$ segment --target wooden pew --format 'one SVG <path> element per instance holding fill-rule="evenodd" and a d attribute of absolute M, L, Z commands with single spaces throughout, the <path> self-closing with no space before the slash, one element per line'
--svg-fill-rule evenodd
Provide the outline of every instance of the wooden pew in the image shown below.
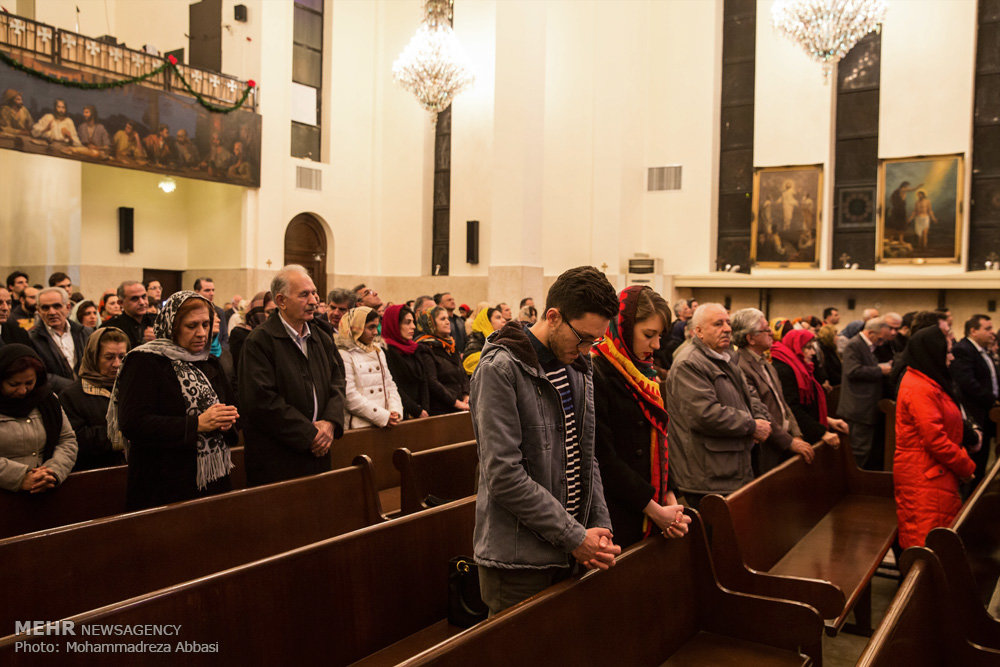
<path fill-rule="evenodd" d="M 109 516 L 126 513 L 127 465 L 71 473 L 61 486 L 47 493 L 35 494 L 3 492 L 0 496 L 0 539 Z M 232 473 L 233 489 L 245 488 L 246 482 L 242 448 L 232 448 L 231 453 L 235 468 Z"/>
<path fill-rule="evenodd" d="M 64 528 L 0 541 L 0 590 L 4 590 L 4 604 L 0 610 L 0 636 L 13 633 L 15 620 L 56 620 L 331 537 L 383 521 L 373 483 L 370 461 L 362 457 L 355 466 L 327 473 L 87 522 Z"/>
<path fill-rule="evenodd" d="M 125 513 L 125 493 L 127 482 L 127 465 L 71 474 L 61 486 L 51 492 L 42 494 L 0 493 L 0 539 L 118 514 Z M 369 455 L 374 461 L 377 486 L 384 502 L 383 507 L 388 513 L 399 508 L 399 475 L 391 463 L 393 449 L 404 445 L 415 451 L 445 444 L 465 441 L 474 437 L 469 412 L 453 414 L 406 422 L 390 430 L 372 428 L 350 430 L 332 446 L 334 469 L 350 466 L 356 455 Z M 231 475 L 234 490 L 246 488 L 246 474 L 242 447 L 232 448 L 234 469 Z"/>
<path fill-rule="evenodd" d="M 913 547 L 904 552 L 901 561 L 901 569 L 906 575 L 884 618 L 857 663 L 858 667 L 940 667 L 946 665 L 961 665 L 965 667 L 986 667 L 1000 665 L 1000 651 L 979 646 L 967 639 L 965 629 L 956 612 L 952 592 L 949 588 L 944 569 L 934 553 L 924 547 Z"/>
<path fill-rule="evenodd" d="M 395 450 L 393 457 L 393 462 L 400 475 L 400 506 L 402 515 L 409 514 L 430 507 L 425 501 L 429 495 L 441 500 L 450 501 L 476 494 L 477 480 L 476 476 L 478 460 L 476 440 L 415 452 L 405 447 Z"/>
<path fill-rule="evenodd" d="M 827 633 L 834 636 L 844 625 L 849 613 L 854 609 L 857 628 L 850 628 L 866 635 L 871 633 L 870 579 L 895 540 L 897 523 L 891 473 L 862 471 L 855 464 L 848 439 L 843 435 L 838 449 L 822 443 L 814 447 L 815 460 L 809 465 L 800 457 L 793 458 L 725 498 L 712 494 L 703 499 L 700 510 L 712 530 L 712 551 L 720 582 L 731 590 L 804 602 L 816 608 L 827 622 Z"/>
<path fill-rule="evenodd" d="M 397 448 L 405 447 L 415 452 L 455 443 L 464 442 L 474 439 L 471 417 L 467 411 L 403 422 L 399 425 L 390 429 L 369 428 L 349 430 L 341 440 L 335 441 L 331 449 L 334 468 L 346 466 L 358 455 L 363 454 L 371 458 L 375 468 L 375 480 L 384 512 L 388 515 L 394 515 L 400 508 L 400 476 L 393 464 L 393 454 Z"/>
<path fill-rule="evenodd" d="M 689 536 L 682 539 L 649 538 L 621 555 L 615 568 L 562 582 L 403 663 L 408 667 L 416 665 L 498 667 L 510 665 L 724 665 L 786 665 L 821 664 L 822 621 L 814 609 L 800 603 L 774 600 L 724 590 L 715 578 L 700 521 L 693 510 L 687 510 L 692 517 Z"/>
<path fill-rule="evenodd" d="M 77 635 L 69 637 L 8 636 L 0 640 L 0 665 L 28 665 L 38 658 L 23 648 L 16 650 L 17 642 L 60 642 L 59 664 L 93 663 L 93 656 L 68 654 L 65 642 L 86 639 L 87 628 L 107 624 L 182 624 L 181 636 L 167 638 L 172 642 L 186 641 L 217 645 L 218 652 L 201 659 L 212 664 L 242 665 L 349 664 L 385 649 L 380 664 L 393 663 L 436 644 L 461 630 L 446 623 L 449 558 L 471 553 L 475 505 L 471 498 L 339 536 L 72 617 Z M 124 641 L 129 638 L 90 638 L 94 641 Z M 178 664 L 179 656 L 172 656 L 163 664 Z M 143 663 L 151 657 L 138 656 Z"/>
<path fill-rule="evenodd" d="M 895 446 L 896 442 L 895 435 L 895 418 L 896 402 L 891 399 L 881 399 L 878 404 L 878 408 L 885 416 L 884 446 L 883 471 L 893 471 Z"/>
<path fill-rule="evenodd" d="M 950 527 L 937 527 L 928 534 L 926 545 L 942 563 L 946 583 L 955 601 L 956 613 L 968 639 L 980 645 L 1000 650 L 1000 621 L 988 612 L 991 602 L 995 604 L 1000 582 L 1000 461 L 997 461 L 982 483 L 976 489 Z"/>

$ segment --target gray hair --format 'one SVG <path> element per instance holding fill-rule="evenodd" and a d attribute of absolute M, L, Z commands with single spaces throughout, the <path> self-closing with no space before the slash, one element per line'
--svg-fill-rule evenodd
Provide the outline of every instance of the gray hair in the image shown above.
<path fill-rule="evenodd" d="M 327 299 L 327 304 L 333 304 L 348 303 L 348 309 L 354 308 L 357 300 L 356 295 L 350 290 L 343 288 L 335 288 L 329 292 Z"/>
<path fill-rule="evenodd" d="M 884 327 L 888 327 L 888 325 L 883 317 L 875 317 L 866 321 L 864 325 L 863 330 L 867 332 L 877 331 Z"/>
<path fill-rule="evenodd" d="M 121 283 L 117 289 L 117 295 L 119 299 L 124 300 L 125 298 L 125 289 L 133 285 L 143 285 L 142 281 L 132 280 L 126 280 Z"/>
<path fill-rule="evenodd" d="M 733 314 L 731 324 L 733 331 L 732 338 L 733 344 L 739 347 L 743 347 L 747 345 L 747 337 L 751 335 L 757 331 L 761 319 L 766 319 L 764 315 L 759 309 L 753 308 L 745 308 L 738 311 Z"/>
<path fill-rule="evenodd" d="M 308 276 L 308 272 L 303 266 L 295 264 L 291 264 L 283 267 L 274 277 L 271 282 L 270 291 L 275 298 L 279 293 L 289 297 L 290 278 L 292 274 L 299 273 Z"/>
<path fill-rule="evenodd" d="M 685 307 L 686 308 L 688 305 L 687 299 L 681 299 L 675 303 L 673 307 L 674 313 L 678 318 Z"/>
<path fill-rule="evenodd" d="M 889 312 L 882 316 L 882 318 L 887 324 L 890 320 L 898 323 L 902 324 L 902 316 L 895 312 Z"/>
<path fill-rule="evenodd" d="M 68 293 L 61 287 L 52 286 L 41 289 L 36 296 L 39 300 L 44 294 L 51 293 L 57 293 L 60 297 L 61 301 L 64 305 L 68 305 L 70 300 Z"/>
<path fill-rule="evenodd" d="M 713 308 L 717 308 L 726 311 L 725 307 L 722 304 L 714 302 L 707 302 L 699 305 L 695 310 L 691 318 L 691 326 L 695 328 L 702 326 L 707 318 L 706 312 Z"/>

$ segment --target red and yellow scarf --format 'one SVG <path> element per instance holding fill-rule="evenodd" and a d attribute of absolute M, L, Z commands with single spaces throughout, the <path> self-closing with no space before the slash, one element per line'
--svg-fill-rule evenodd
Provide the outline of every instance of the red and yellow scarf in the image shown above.
<path fill-rule="evenodd" d="M 668 418 L 652 362 L 638 359 L 631 349 L 640 292 L 648 287 L 631 285 L 619 294 L 619 315 L 611 320 L 607 336 L 592 348 L 592 354 L 602 356 L 620 373 L 646 419 L 651 424 L 650 465 L 650 481 L 655 490 L 655 500 L 662 504 L 667 494 L 668 464 L 667 429 Z M 651 533 L 654 524 L 644 517 L 644 530 L 647 535 Z"/>

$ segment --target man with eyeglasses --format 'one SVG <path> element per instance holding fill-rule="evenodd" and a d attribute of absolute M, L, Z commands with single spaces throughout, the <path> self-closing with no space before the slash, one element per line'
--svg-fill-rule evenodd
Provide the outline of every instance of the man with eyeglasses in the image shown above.
<path fill-rule="evenodd" d="M 122 313 L 106 321 L 101 327 L 109 326 L 118 328 L 128 336 L 130 343 L 130 349 L 154 339 L 153 327 L 155 319 L 153 315 L 148 312 L 148 297 L 146 289 L 141 281 L 129 280 L 121 283 L 117 289 L 117 293 L 123 309 Z"/>
<path fill-rule="evenodd" d="M 670 420 L 668 424 L 668 441 L 670 445 L 670 474 L 688 504 L 696 509 L 705 495 L 712 493 L 727 495 L 753 480 L 751 454 L 754 446 L 769 439 L 772 429 L 768 410 L 749 386 L 743 373 L 734 358 L 731 346 L 732 328 L 727 310 L 719 303 L 705 303 L 696 308 L 691 319 L 692 335 L 690 343 L 679 349 L 667 379 L 666 405 Z"/>
<path fill-rule="evenodd" d="M 37 299 L 37 309 L 40 317 L 29 333 L 32 344 L 44 363 L 53 391 L 58 394 L 73 384 L 76 379 L 88 335 L 83 326 L 69 319 L 69 295 L 60 287 L 49 287 L 39 291 Z"/>
<path fill-rule="evenodd" d="M 605 335 L 610 319 L 618 313 L 618 297 L 605 276 L 594 267 L 576 267 L 559 276 L 548 292 L 545 310 L 529 329 L 514 321 L 489 336 L 471 382 L 470 408 L 477 440 L 480 465 L 474 546 L 483 599 L 493 615 L 570 576 L 579 567 L 604 569 L 613 566 L 621 548 L 614 544 L 595 451 L 595 418 L 592 367 L 589 359 L 591 347 Z"/>

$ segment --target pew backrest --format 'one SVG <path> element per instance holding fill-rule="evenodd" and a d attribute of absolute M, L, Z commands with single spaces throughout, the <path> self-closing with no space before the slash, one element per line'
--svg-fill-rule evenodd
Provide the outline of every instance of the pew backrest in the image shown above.
<path fill-rule="evenodd" d="M 0 637 L 12 633 L 16 620 L 55 620 L 105 605 L 378 523 L 381 519 L 369 461 L 361 458 L 355 466 L 327 473 L 111 517 L 46 532 L 0 541 L 0 590 L 4 591 L 5 603 L 0 610 Z"/>
<path fill-rule="evenodd" d="M 449 559 L 471 552 L 474 517 L 474 498 L 369 527 L 72 617 L 78 636 L 94 625 L 183 624 L 181 640 L 218 645 L 218 653 L 211 657 L 218 664 L 312 664 L 321 657 L 324 664 L 346 665 L 446 618 Z M 0 638 L 0 664 L 27 664 L 33 656 L 14 650 L 18 641 L 53 641 L 53 637 L 23 635 Z"/>
<path fill-rule="evenodd" d="M 428 495 L 447 502 L 476 494 L 476 470 L 478 459 L 476 440 L 421 451 L 413 452 L 406 448 L 397 449 L 393 456 L 393 464 L 400 473 L 401 503 L 402 515 L 428 508 L 426 501 Z"/>

